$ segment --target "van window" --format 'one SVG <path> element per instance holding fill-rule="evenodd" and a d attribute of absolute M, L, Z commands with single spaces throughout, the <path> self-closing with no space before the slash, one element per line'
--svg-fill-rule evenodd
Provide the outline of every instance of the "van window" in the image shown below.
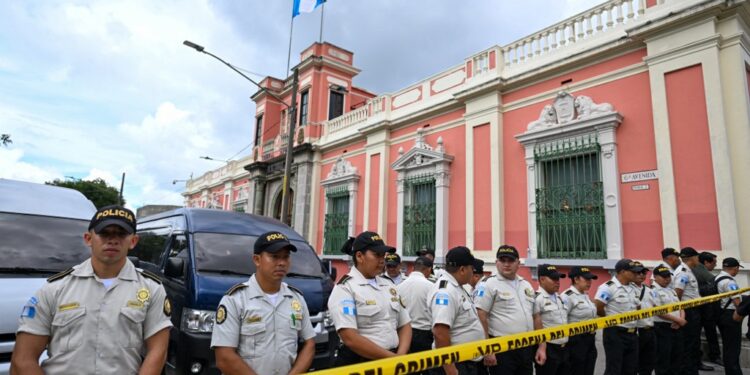
<path fill-rule="evenodd" d="M 255 267 L 252 261 L 253 246 L 257 238 L 256 236 L 210 233 L 194 233 L 195 245 L 195 255 L 196 267 L 198 271 L 225 272 L 250 275 L 255 272 Z M 314 277 L 324 277 L 320 260 L 309 245 L 300 241 L 291 241 L 297 248 L 298 252 L 292 252 L 289 272 Z"/>
<path fill-rule="evenodd" d="M 83 233 L 87 231 L 89 221 L 63 218 L 7 213 L 0 213 L 0 256 L 2 263 L 0 268 L 7 269 L 17 268 L 56 272 L 64 270 L 85 260 L 90 256 L 90 250 L 83 241 Z"/>
<path fill-rule="evenodd" d="M 130 251 L 129 256 L 135 256 L 142 262 L 150 263 L 152 265 L 156 267 L 160 266 L 161 262 L 161 258 L 164 251 L 166 242 L 168 239 L 168 233 L 162 233 L 148 231 L 150 232 L 141 232 L 138 234 L 140 238 L 135 248 Z"/>

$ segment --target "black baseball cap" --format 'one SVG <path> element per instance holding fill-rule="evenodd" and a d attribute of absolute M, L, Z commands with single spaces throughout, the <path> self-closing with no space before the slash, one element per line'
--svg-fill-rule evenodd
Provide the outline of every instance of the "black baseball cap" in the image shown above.
<path fill-rule="evenodd" d="M 115 225 L 121 228 L 130 234 L 134 233 L 136 230 L 136 221 L 135 216 L 132 211 L 124 207 L 117 205 L 112 205 L 99 208 L 90 221 L 88 228 L 88 230 L 94 230 L 95 233 L 99 233 L 108 226 Z"/>
<path fill-rule="evenodd" d="M 654 276 L 669 277 L 673 276 L 672 275 L 670 268 L 662 264 L 661 264 L 654 268 L 653 273 Z"/>
<path fill-rule="evenodd" d="M 254 253 L 257 254 L 264 252 L 274 253 L 285 248 L 295 253 L 298 249 L 293 245 L 291 243 L 285 235 L 279 232 L 271 231 L 262 234 L 259 236 L 254 245 Z"/>
<path fill-rule="evenodd" d="M 419 256 L 423 256 L 429 254 L 433 256 L 434 258 L 435 253 L 436 252 L 432 249 L 425 246 L 423 247 L 417 251 L 417 255 Z"/>
<path fill-rule="evenodd" d="M 687 258 L 695 256 L 698 256 L 699 254 L 694 248 L 690 247 L 686 247 L 680 250 L 679 256 L 682 258 Z"/>
<path fill-rule="evenodd" d="M 673 248 L 666 248 L 661 251 L 662 259 L 664 259 L 667 257 L 671 255 L 678 256 L 678 258 L 680 254 L 678 251 Z"/>
<path fill-rule="evenodd" d="M 422 266 L 430 268 L 433 267 L 433 261 L 428 258 L 428 257 L 421 256 L 417 258 L 414 263 L 416 265 L 422 265 Z"/>
<path fill-rule="evenodd" d="M 390 253 L 385 256 L 385 264 L 388 265 L 397 265 L 401 263 L 401 259 L 399 255 L 395 253 Z"/>
<path fill-rule="evenodd" d="M 566 278 L 565 274 L 559 272 L 555 266 L 547 264 L 539 265 L 538 272 L 538 277 L 546 276 L 555 279 Z"/>
<path fill-rule="evenodd" d="M 458 246 L 449 250 L 445 258 L 447 266 L 454 266 L 458 267 L 463 266 L 473 266 L 475 259 L 471 252 L 467 247 L 462 246 Z"/>
<path fill-rule="evenodd" d="M 496 255 L 496 258 L 499 259 L 502 257 L 509 257 L 515 259 L 519 259 L 519 254 L 516 248 L 510 245 L 503 245 L 498 248 Z"/>
<path fill-rule="evenodd" d="M 366 231 L 359 234 L 354 240 L 352 246 L 352 254 L 358 251 L 372 250 L 377 253 L 383 254 L 388 253 L 395 253 L 396 249 L 393 247 L 386 245 L 384 241 L 378 233 L 370 231 Z"/>
<path fill-rule="evenodd" d="M 722 260 L 722 267 L 737 267 L 744 268 L 737 259 L 732 257 L 729 257 Z"/>
<path fill-rule="evenodd" d="M 475 258 L 473 265 L 473 272 L 476 274 L 481 274 L 485 271 L 483 269 L 484 261 L 480 259 Z"/>
<path fill-rule="evenodd" d="M 641 272 L 644 268 L 640 262 L 636 262 L 630 259 L 624 258 L 626 259 L 622 259 L 616 263 L 615 268 L 616 272 L 622 271 L 626 271 Z"/>
<path fill-rule="evenodd" d="M 587 267 L 579 266 L 576 266 L 572 267 L 568 275 L 568 277 L 572 279 L 576 277 L 582 277 L 589 280 L 594 280 L 598 279 L 598 276 L 597 276 L 591 272 L 591 270 Z"/>
<path fill-rule="evenodd" d="M 639 271 L 635 271 L 638 272 L 649 272 L 649 271 L 648 267 L 647 267 L 640 262 L 638 261 L 634 261 L 634 262 L 636 265 L 636 267 L 640 267 L 642 269 Z"/>

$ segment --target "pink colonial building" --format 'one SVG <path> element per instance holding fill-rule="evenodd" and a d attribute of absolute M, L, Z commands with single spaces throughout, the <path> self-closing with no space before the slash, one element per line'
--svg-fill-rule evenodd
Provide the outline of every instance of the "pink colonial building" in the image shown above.
<path fill-rule="evenodd" d="M 390 94 L 376 95 L 352 85 L 357 73 L 353 53 L 328 43 L 314 44 L 300 54 L 299 130 L 294 136 L 293 225 L 325 257 L 344 269 L 347 259 L 337 251 L 346 237 L 364 230 L 376 230 L 409 261 L 419 248 L 436 248 L 439 260 L 451 246 L 466 245 L 486 261 L 493 261 L 496 247 L 505 243 L 516 246 L 530 269 L 541 263 L 591 266 L 602 276 L 625 256 L 656 266 L 662 247 L 690 247 L 750 261 L 750 53 L 750 4 L 746 1 L 702 0 L 612 0 L 507 45 L 488 48 L 420 82 Z M 286 138 L 284 106 L 262 91 L 252 96 L 257 104 L 255 148 L 251 156 L 187 183 L 186 205 L 232 209 L 278 217 Z M 263 79 L 262 85 L 290 102 L 291 80 Z"/>

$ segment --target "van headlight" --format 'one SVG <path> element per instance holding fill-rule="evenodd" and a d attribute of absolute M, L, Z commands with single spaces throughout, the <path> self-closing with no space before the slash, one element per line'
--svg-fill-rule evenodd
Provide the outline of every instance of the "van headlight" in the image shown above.
<path fill-rule="evenodd" d="M 181 322 L 182 331 L 196 333 L 211 333 L 212 331 L 215 319 L 215 311 L 199 310 L 184 308 L 183 310 Z"/>

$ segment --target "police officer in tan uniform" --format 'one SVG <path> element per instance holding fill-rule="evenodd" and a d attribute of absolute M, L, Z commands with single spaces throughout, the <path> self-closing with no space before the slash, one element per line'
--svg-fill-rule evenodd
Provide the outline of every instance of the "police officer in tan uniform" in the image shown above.
<path fill-rule="evenodd" d="M 615 264 L 616 275 L 598 288 L 595 299 L 598 316 L 608 316 L 637 310 L 639 306 L 634 283 L 636 273 L 642 271 L 642 267 L 630 259 L 622 259 Z M 638 340 L 636 322 L 634 321 L 603 329 L 603 341 L 606 359 L 605 374 L 610 375 L 633 375 L 637 373 L 638 359 Z"/>
<path fill-rule="evenodd" d="M 468 248 L 461 246 L 450 249 L 445 257 L 446 263 L 445 272 L 433 287 L 429 300 L 429 304 L 432 310 L 432 328 L 435 339 L 435 347 L 439 348 L 485 339 L 485 332 L 478 318 L 476 309 L 470 295 L 461 287 L 469 282 L 473 275 L 475 259 Z M 484 371 L 481 356 L 470 360 L 457 363 L 447 364 L 433 371 L 434 374 L 446 374 L 477 375 Z"/>
<path fill-rule="evenodd" d="M 412 335 L 409 315 L 392 281 L 379 275 L 383 269 L 385 253 L 395 253 L 395 248 L 386 245 L 381 237 L 376 232 L 366 231 L 344 243 L 342 251 L 352 257 L 354 266 L 347 275 L 343 276 L 334 288 L 328 302 L 328 308 L 335 327 L 342 341 L 335 364 L 340 366 L 359 363 L 408 353 Z"/>
<path fill-rule="evenodd" d="M 568 323 L 574 323 L 593 319 L 597 317 L 596 311 L 596 307 L 589 297 L 588 292 L 591 286 L 592 281 L 599 278 L 592 273 L 588 267 L 575 266 L 571 268 L 568 276 L 571 280 L 571 286 L 561 295 L 565 302 L 565 306 L 568 316 Z M 593 375 L 595 368 L 597 353 L 597 349 L 595 344 L 596 332 L 590 332 L 569 337 L 568 350 L 570 354 L 570 363 L 567 374 Z"/>
<path fill-rule="evenodd" d="M 279 232 L 268 232 L 260 235 L 254 245 L 254 253 L 252 260 L 256 268 L 256 273 L 247 281 L 231 288 L 221 300 L 216 313 L 216 319 L 212 335 L 211 346 L 215 351 L 217 365 L 224 374 L 270 374 L 279 375 L 305 373 L 308 369 L 314 356 L 314 333 L 311 323 L 308 309 L 301 292 L 282 281 L 290 266 L 290 252 L 297 252 L 296 248 L 285 235 Z M 303 342 L 302 350 L 297 350 L 298 339 Z"/>
<path fill-rule="evenodd" d="M 479 318 L 488 337 L 504 336 L 533 331 L 534 326 L 532 317 L 535 294 L 530 283 L 516 274 L 520 265 L 519 255 L 514 246 L 504 245 L 498 248 L 496 255 L 496 265 L 498 272 L 497 276 L 489 277 L 484 283 L 483 292 L 477 294 L 475 301 Z M 531 375 L 533 371 L 533 364 L 535 351 L 533 347 L 526 347 L 493 355 L 485 356 L 484 362 L 491 374 Z"/>
<path fill-rule="evenodd" d="M 566 276 L 561 273 L 553 265 L 543 264 L 538 266 L 539 286 L 534 305 L 533 314 L 535 329 L 540 329 L 563 325 L 568 323 L 568 316 L 565 301 L 559 296 L 560 280 Z M 566 348 L 569 338 L 565 337 L 538 344 L 535 359 L 536 375 L 561 375 L 567 373 L 569 364 L 569 353 Z"/>
<path fill-rule="evenodd" d="M 383 272 L 382 276 L 389 279 L 396 285 L 401 284 L 407 277 L 401 270 L 401 258 L 398 254 L 390 253 L 385 255 L 385 272 Z"/>
<path fill-rule="evenodd" d="M 84 241 L 91 249 L 91 258 L 74 267 L 49 278 L 47 283 L 28 301 L 21 314 L 11 366 L 11 374 L 160 374 L 165 362 L 169 336 L 171 305 L 157 276 L 134 267 L 127 257 L 128 251 L 134 248 L 138 241 L 135 216 L 130 210 L 119 206 L 107 206 L 98 210 L 92 218 L 87 232 L 83 234 Z M 40 366 L 37 361 L 45 348 L 49 356 Z"/>

